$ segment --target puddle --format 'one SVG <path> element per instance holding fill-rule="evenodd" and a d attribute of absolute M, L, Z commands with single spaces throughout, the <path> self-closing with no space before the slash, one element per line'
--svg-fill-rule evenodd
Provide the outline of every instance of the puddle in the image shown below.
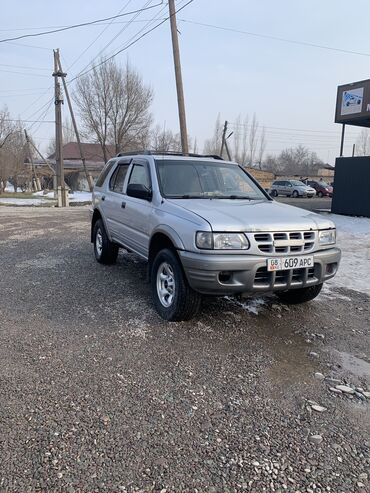
<path fill-rule="evenodd" d="M 359 377 L 363 377 L 368 376 L 370 377 L 370 364 L 364 360 L 345 352 L 342 352 L 335 350 L 332 352 L 340 358 L 340 363 L 344 369 Z"/>

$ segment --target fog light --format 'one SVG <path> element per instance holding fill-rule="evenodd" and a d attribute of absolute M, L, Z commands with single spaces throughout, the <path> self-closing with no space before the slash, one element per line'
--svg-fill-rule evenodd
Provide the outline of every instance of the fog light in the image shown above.
<path fill-rule="evenodd" d="M 220 271 L 218 278 L 220 283 L 228 283 L 230 282 L 232 278 L 232 274 L 231 272 L 223 271 L 221 273 Z"/>
<path fill-rule="evenodd" d="M 337 267 L 337 263 L 331 263 L 326 265 L 326 274 L 334 274 L 336 271 Z"/>

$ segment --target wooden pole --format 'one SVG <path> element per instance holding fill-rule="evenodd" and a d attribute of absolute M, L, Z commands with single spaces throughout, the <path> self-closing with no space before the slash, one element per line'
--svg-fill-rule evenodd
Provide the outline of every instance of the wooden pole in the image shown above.
<path fill-rule="evenodd" d="M 61 105 L 63 102 L 60 85 L 59 78 L 61 74 L 59 70 L 58 63 L 59 49 L 53 50 L 54 56 L 54 72 L 53 74 L 54 78 L 55 100 L 55 123 L 56 165 L 57 189 L 57 203 L 58 207 L 66 207 L 67 205 L 66 190 L 64 180 L 63 144 L 62 125 L 62 120 Z"/>
<path fill-rule="evenodd" d="M 183 154 L 187 155 L 189 151 L 188 148 L 188 141 L 186 120 L 184 96 L 181 67 L 177 26 L 175 4 L 174 0 L 169 0 L 168 2 L 169 8 L 171 31 L 173 53 L 175 73 L 177 94 L 177 95 L 180 129 L 182 149 Z"/>
<path fill-rule="evenodd" d="M 222 137 L 222 139 L 220 151 L 220 157 L 224 156 L 223 155 L 223 151 L 226 141 L 226 135 L 228 123 L 225 119 L 223 130 Z"/>
<path fill-rule="evenodd" d="M 94 184 L 91 174 L 87 171 L 86 160 L 85 155 L 82 147 L 79 133 L 74 113 L 65 78 L 67 74 L 63 72 L 60 59 L 59 51 L 57 55 L 58 57 L 58 67 L 61 74 L 62 82 L 68 105 L 75 134 L 79 149 L 81 159 L 89 188 L 92 193 Z"/>

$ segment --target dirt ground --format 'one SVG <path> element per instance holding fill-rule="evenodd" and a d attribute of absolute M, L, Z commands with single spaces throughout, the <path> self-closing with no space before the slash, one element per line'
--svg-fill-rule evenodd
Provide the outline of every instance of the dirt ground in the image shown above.
<path fill-rule="evenodd" d="M 89 235 L 89 208 L 77 207 L 68 210 L 2 207 L 0 215 L 0 492 L 202 492 L 224 493 L 245 492 L 341 493 L 370 491 L 370 398 L 364 397 L 370 388 L 370 300 L 367 295 L 344 289 L 325 290 L 316 301 L 289 309 L 272 297 L 242 303 L 232 299 L 206 299 L 200 316 L 187 323 L 166 323 L 153 310 L 144 262 L 132 255 L 121 253 L 116 266 L 101 266 L 94 261 Z M 352 385 L 350 394 L 338 393 L 336 385 Z"/>

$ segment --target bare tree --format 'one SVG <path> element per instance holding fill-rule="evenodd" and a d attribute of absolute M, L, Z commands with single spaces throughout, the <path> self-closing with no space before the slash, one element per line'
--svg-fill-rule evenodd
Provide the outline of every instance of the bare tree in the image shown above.
<path fill-rule="evenodd" d="M 316 153 L 301 145 L 298 145 L 297 147 L 285 149 L 276 157 L 268 156 L 265 161 L 263 168 L 269 171 L 280 174 L 289 175 L 303 175 L 308 176 L 317 173 L 317 170 L 324 165 L 323 161 L 318 157 Z"/>
<path fill-rule="evenodd" d="M 368 156 L 370 153 L 370 134 L 369 130 L 364 128 L 359 135 L 356 142 L 356 155 L 361 156 Z"/>
<path fill-rule="evenodd" d="M 13 131 L 9 140 L 8 154 L 9 176 L 8 178 L 14 187 L 16 192 L 20 183 L 24 189 L 31 178 L 30 170 L 26 167 L 25 163 L 27 155 L 27 145 L 22 126 L 23 125 L 19 122 L 14 125 Z"/>
<path fill-rule="evenodd" d="M 233 136 L 233 155 L 235 160 L 242 165 L 246 165 L 248 160 L 248 126 L 249 118 L 247 114 L 243 120 L 239 114 L 235 120 Z"/>
<path fill-rule="evenodd" d="M 9 168 L 8 153 L 7 144 L 11 135 L 13 130 L 10 125 L 9 120 L 10 116 L 7 108 L 3 107 L 0 111 L 0 193 L 3 192 L 6 185 L 6 182 L 9 176 Z"/>
<path fill-rule="evenodd" d="M 101 145 L 105 161 L 108 159 L 107 144 L 114 144 L 117 151 L 130 149 L 141 140 L 143 133 L 147 135 L 151 122 L 150 106 L 153 98 L 153 91 L 145 85 L 140 75 L 128 64 L 123 68 L 116 64 L 114 59 L 95 67 L 92 71 L 78 79 L 76 92 L 74 96 L 84 128 L 85 137 L 92 137 Z"/>
<path fill-rule="evenodd" d="M 204 147 L 204 153 L 212 155 L 212 154 L 217 155 L 219 154 L 222 140 L 222 125 L 220 119 L 220 114 L 218 114 L 215 124 L 213 136 L 209 139 L 205 140 Z"/>
<path fill-rule="evenodd" d="M 198 153 L 198 146 L 197 139 L 195 136 L 194 140 L 193 149 L 193 153 L 196 154 Z"/>
<path fill-rule="evenodd" d="M 68 143 L 71 142 L 76 142 L 76 137 L 72 123 L 71 119 L 70 118 L 66 118 L 63 122 L 62 132 L 63 136 L 63 145 Z M 55 138 L 51 138 L 47 147 L 46 155 L 49 156 L 55 153 Z"/>
<path fill-rule="evenodd" d="M 182 149 L 180 136 L 179 134 L 175 134 L 169 129 L 156 125 L 151 133 L 151 142 L 150 147 L 155 151 L 159 151 L 166 152 L 170 151 L 181 152 Z"/>
<path fill-rule="evenodd" d="M 29 179 L 29 173 L 25 165 L 26 151 L 26 143 L 22 124 L 11 119 L 8 111 L 5 106 L 0 112 L 0 194 L 4 191 L 7 181 L 9 181 L 13 184 L 16 192 L 21 177 L 24 185 Z"/>

